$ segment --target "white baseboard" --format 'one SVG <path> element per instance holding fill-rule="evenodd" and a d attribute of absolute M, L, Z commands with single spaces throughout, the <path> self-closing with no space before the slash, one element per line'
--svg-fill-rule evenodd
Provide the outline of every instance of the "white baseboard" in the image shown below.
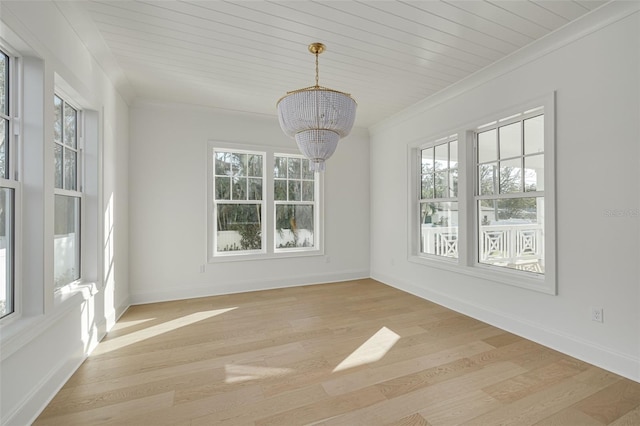
<path fill-rule="evenodd" d="M 44 409 L 79 367 L 86 358 L 86 356 L 77 356 L 67 360 L 51 370 L 49 374 L 42 378 L 40 382 L 26 395 L 13 411 L 2 417 L 0 424 L 8 426 L 20 426 L 32 424 Z"/>
<path fill-rule="evenodd" d="M 507 314 L 478 304 L 456 298 L 401 280 L 372 271 L 372 278 L 390 286 L 446 307 L 545 346 L 635 381 L 640 382 L 640 359 L 627 354 L 621 353 L 550 327 Z"/>
<path fill-rule="evenodd" d="M 220 295 L 300 286 L 333 282 L 337 282 L 368 278 L 370 275 L 368 270 L 354 270 L 336 273 L 307 275 L 303 276 L 260 280 L 213 283 L 209 285 L 201 285 L 189 287 L 184 285 L 178 286 L 174 289 L 149 292 L 133 292 L 130 299 L 132 305 L 187 299 Z"/>
<path fill-rule="evenodd" d="M 82 354 L 68 359 L 55 367 L 44 377 L 40 381 L 16 406 L 13 410 L 0 418 L 0 424 L 8 426 L 19 426 L 32 424 L 41 413 L 90 354 Z M 97 342 L 101 341 L 112 326 L 124 313 L 130 306 L 128 297 L 124 303 L 120 304 L 115 310 L 107 314 L 105 318 L 95 326 L 98 334 Z M 89 347 L 89 353 L 98 345 L 96 344 Z"/>

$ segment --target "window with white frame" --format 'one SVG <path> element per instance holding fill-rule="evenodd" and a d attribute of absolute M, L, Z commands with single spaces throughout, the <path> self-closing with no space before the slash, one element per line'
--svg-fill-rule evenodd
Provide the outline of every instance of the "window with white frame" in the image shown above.
<path fill-rule="evenodd" d="M 296 250 L 308 250 L 316 248 L 314 234 L 317 210 L 316 205 L 316 194 L 315 173 L 310 169 L 310 160 L 298 155 L 275 154 L 274 166 L 275 251 Z"/>
<path fill-rule="evenodd" d="M 15 140 L 15 123 L 17 93 L 14 82 L 15 68 L 15 59 L 4 51 L 0 49 L 0 318 L 9 316 L 16 311 L 15 253 L 16 209 L 17 205 L 16 200 L 20 190 L 19 182 L 17 180 L 17 172 L 15 151 L 17 147 Z"/>
<path fill-rule="evenodd" d="M 54 102 L 55 119 L 54 124 L 54 166 L 55 170 L 54 211 L 54 289 L 59 289 L 81 278 L 81 224 L 82 192 L 81 169 L 82 159 L 81 134 L 81 111 L 71 105 L 60 96 L 54 95 Z"/>
<path fill-rule="evenodd" d="M 476 182 L 475 201 L 477 224 L 476 230 L 478 263 L 545 274 L 544 245 L 544 113 L 541 107 L 481 126 L 476 130 Z"/>
<path fill-rule="evenodd" d="M 234 150 L 214 149 L 213 153 L 214 173 L 213 177 L 214 195 L 213 201 L 214 245 L 214 255 L 250 253 L 262 252 L 265 248 L 264 235 L 264 205 L 265 201 L 264 192 L 265 153 L 261 152 Z"/>
<path fill-rule="evenodd" d="M 409 185 L 416 196 L 411 202 L 408 219 L 412 224 L 409 239 L 411 261 L 551 294 L 556 292 L 555 258 L 554 153 L 554 94 L 527 103 L 506 113 L 496 114 L 493 120 L 484 120 L 458 129 L 456 134 L 427 143 L 417 142 L 409 146 Z"/>
<path fill-rule="evenodd" d="M 276 257 L 296 257 L 322 254 L 321 233 L 322 207 L 322 176 L 311 171 L 309 160 L 301 155 L 266 146 L 256 146 L 219 142 L 210 142 L 208 171 L 209 181 L 208 221 L 209 225 L 208 260 L 213 262 Z"/>
<path fill-rule="evenodd" d="M 420 150 L 420 198 L 419 202 L 420 216 L 420 253 L 448 258 L 458 258 L 458 211 L 459 207 L 458 198 L 458 147 L 457 134 L 449 137 L 437 140 L 431 145 Z"/>

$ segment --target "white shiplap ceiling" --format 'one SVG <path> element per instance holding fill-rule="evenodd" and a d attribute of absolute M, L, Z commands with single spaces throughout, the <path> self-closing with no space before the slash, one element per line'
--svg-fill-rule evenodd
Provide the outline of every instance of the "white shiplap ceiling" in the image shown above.
<path fill-rule="evenodd" d="M 320 57 L 320 85 L 351 93 L 358 103 L 357 126 L 367 127 L 451 85 L 605 3 L 593 0 L 525 1 L 215 1 L 124 1 L 101 0 L 56 3 L 91 51 L 121 90 L 130 93 L 130 98 L 188 103 L 232 110 L 275 115 L 275 102 L 288 91 L 314 85 L 314 57 L 307 50 L 308 43 L 320 41 L 328 47 Z"/>

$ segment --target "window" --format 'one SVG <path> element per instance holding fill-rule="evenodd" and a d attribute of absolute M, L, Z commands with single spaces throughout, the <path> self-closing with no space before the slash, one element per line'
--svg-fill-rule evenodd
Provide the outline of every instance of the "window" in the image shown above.
<path fill-rule="evenodd" d="M 276 154 L 274 168 L 275 238 L 275 251 L 315 249 L 314 233 L 316 218 L 316 207 L 315 203 L 316 195 L 315 174 L 311 169 L 309 160 L 301 156 Z"/>
<path fill-rule="evenodd" d="M 492 121 L 484 120 L 462 127 L 454 134 L 425 143 L 417 142 L 409 146 L 409 187 L 414 195 L 409 210 L 410 231 L 409 240 L 409 260 L 414 262 L 552 294 L 556 293 L 555 258 L 554 153 L 554 95 L 544 97 L 502 114 L 495 114 Z"/>
<path fill-rule="evenodd" d="M 248 253 L 255 252 L 261 252 L 265 246 L 263 229 L 264 219 L 264 170 L 265 154 L 260 152 L 244 151 L 231 151 L 216 149 L 214 153 L 214 183 L 215 193 L 214 197 L 215 235 L 215 254 L 238 252 Z"/>
<path fill-rule="evenodd" d="M 15 133 L 15 114 L 16 94 L 13 78 L 15 66 L 15 59 L 0 49 L 0 318 L 7 317 L 16 311 L 15 255 L 16 201 L 20 189 L 17 179 L 16 157 L 14 153 L 16 148 Z"/>
<path fill-rule="evenodd" d="M 478 263 L 513 269 L 525 270 L 540 274 L 545 273 L 544 252 L 544 117 L 541 107 L 533 111 L 483 126 L 476 132 L 476 162 L 477 182 L 475 199 L 477 216 Z"/>
<path fill-rule="evenodd" d="M 210 142 L 208 219 L 209 225 L 209 261 L 290 256 L 300 256 L 322 254 L 320 226 L 321 216 L 321 175 L 313 172 L 307 159 L 300 155 L 286 152 L 272 148 Z"/>
<path fill-rule="evenodd" d="M 454 258 L 458 258 L 458 204 L 457 200 L 458 192 L 458 149 L 457 134 L 437 141 L 434 145 L 427 148 L 421 149 L 420 192 L 420 253 Z"/>
<path fill-rule="evenodd" d="M 54 156 L 55 178 L 54 225 L 54 289 L 59 289 L 81 278 L 81 213 L 82 205 L 81 168 L 82 150 L 79 142 L 80 118 L 81 112 L 59 96 L 55 95 L 54 100 L 55 119 L 54 124 Z"/>

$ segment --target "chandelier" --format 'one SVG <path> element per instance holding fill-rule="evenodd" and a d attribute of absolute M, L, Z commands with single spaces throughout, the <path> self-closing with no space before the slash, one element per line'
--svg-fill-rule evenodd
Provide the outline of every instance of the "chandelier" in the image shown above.
<path fill-rule="evenodd" d="M 308 48 L 311 53 L 315 55 L 316 72 L 315 85 L 289 92 L 277 102 L 277 106 L 279 121 L 281 127 L 285 134 L 295 139 L 302 154 L 311 161 L 311 169 L 316 172 L 325 171 L 325 161 L 335 152 L 339 139 L 347 136 L 351 130 L 355 119 L 356 102 L 349 94 L 319 86 L 319 78 L 318 55 L 324 52 L 326 46 L 321 43 L 311 43 Z"/>

